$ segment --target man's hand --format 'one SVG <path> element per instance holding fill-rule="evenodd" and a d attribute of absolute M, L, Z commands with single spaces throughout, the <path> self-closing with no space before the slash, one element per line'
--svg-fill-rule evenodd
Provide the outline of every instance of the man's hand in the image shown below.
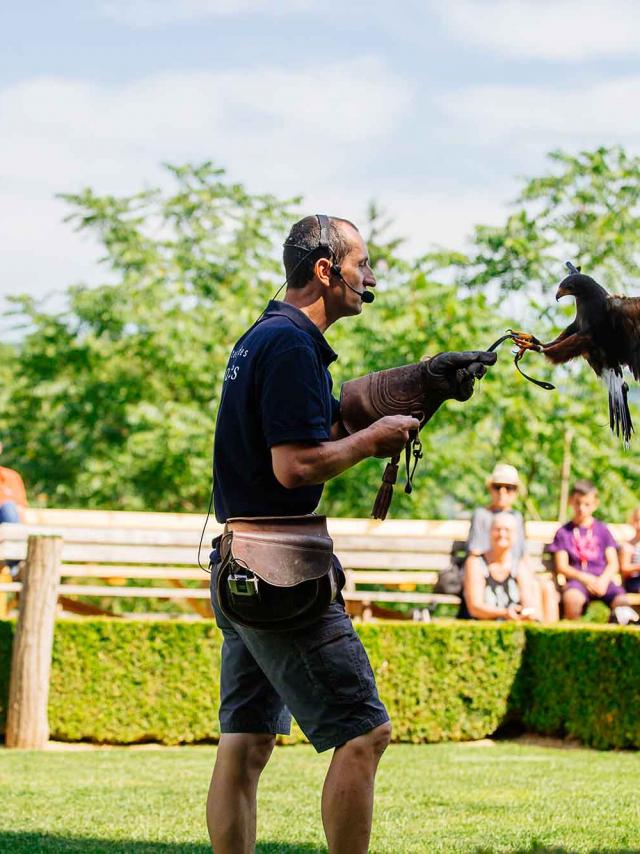
<path fill-rule="evenodd" d="M 382 458 L 390 457 L 400 453 L 409 439 L 411 431 L 418 431 L 421 423 L 413 417 L 402 415 L 389 415 L 381 418 L 369 426 L 366 431 L 371 442 L 372 449 L 370 455 Z"/>
<path fill-rule="evenodd" d="M 475 380 L 484 376 L 488 366 L 493 365 L 497 359 L 497 353 L 486 351 L 466 351 L 462 352 L 444 352 L 433 357 L 428 364 L 428 373 L 434 380 L 430 387 L 435 391 L 441 391 L 444 399 L 455 399 L 459 401 L 464 401 L 470 398 L 473 392 Z"/>

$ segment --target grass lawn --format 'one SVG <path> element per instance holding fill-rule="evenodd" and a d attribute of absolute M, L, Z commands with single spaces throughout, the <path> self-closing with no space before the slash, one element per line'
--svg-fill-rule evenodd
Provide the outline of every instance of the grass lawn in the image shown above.
<path fill-rule="evenodd" d="M 393 745 L 380 765 L 371 852 L 397 854 L 404 852 L 576 852 L 640 852 L 640 755 L 551 748 L 506 742 L 497 744 Z M 3 806 L 0 816 L 0 853 L 17 854 L 44 852 L 86 852 L 90 854 L 205 854 L 209 852 L 204 815 L 204 804 L 215 747 L 120 749 L 36 753 L 0 750 L 0 782 Z M 261 854 L 325 852 L 319 813 L 319 792 L 330 754 L 318 756 L 307 746 L 277 748 L 261 784 L 257 851 Z"/>

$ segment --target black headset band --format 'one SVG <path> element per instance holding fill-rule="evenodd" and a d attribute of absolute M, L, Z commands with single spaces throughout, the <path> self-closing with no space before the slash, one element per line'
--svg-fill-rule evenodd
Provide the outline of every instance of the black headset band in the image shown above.
<path fill-rule="evenodd" d="M 331 251 L 329 235 L 329 219 L 327 215 L 321 214 L 316 214 L 320 229 L 320 235 L 317 249 L 318 248 L 325 248 Z"/>
<path fill-rule="evenodd" d="M 333 252 L 331 248 L 329 232 L 330 226 L 329 216 L 322 214 L 315 214 L 317 219 L 320 231 L 319 239 L 317 245 L 311 248 L 287 241 L 284 244 L 284 249 L 296 249 L 306 253 L 304 257 L 300 259 L 300 263 L 313 253 L 321 249 L 329 252 L 330 258 L 333 258 Z"/>

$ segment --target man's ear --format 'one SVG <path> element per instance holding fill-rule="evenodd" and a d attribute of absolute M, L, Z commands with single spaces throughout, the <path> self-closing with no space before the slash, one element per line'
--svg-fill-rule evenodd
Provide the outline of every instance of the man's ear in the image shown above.
<path fill-rule="evenodd" d="M 315 276 L 320 280 L 323 285 L 329 286 L 330 284 L 332 261 L 330 259 L 321 257 L 315 262 L 314 269 Z"/>

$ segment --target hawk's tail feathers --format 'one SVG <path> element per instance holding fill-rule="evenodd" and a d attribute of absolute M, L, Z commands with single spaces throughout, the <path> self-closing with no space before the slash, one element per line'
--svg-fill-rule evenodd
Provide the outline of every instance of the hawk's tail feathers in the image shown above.
<path fill-rule="evenodd" d="M 628 387 L 619 369 L 604 369 L 603 376 L 608 388 L 610 428 L 617 436 L 622 437 L 625 447 L 629 446 L 631 435 L 634 431 L 630 410 L 628 404 Z"/>

